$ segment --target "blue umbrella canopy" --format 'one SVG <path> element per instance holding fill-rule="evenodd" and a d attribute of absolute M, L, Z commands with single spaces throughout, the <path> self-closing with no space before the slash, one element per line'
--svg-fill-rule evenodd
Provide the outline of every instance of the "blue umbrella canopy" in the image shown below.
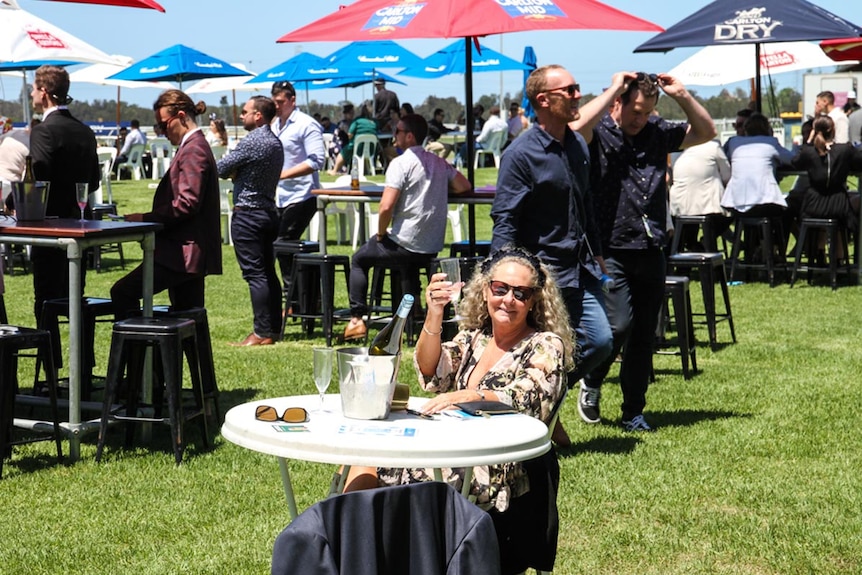
<path fill-rule="evenodd" d="M 290 81 L 297 88 L 319 89 L 333 87 L 354 87 L 372 82 L 376 78 L 381 78 L 389 82 L 404 84 L 396 79 L 373 69 L 362 69 L 351 66 L 345 66 L 329 63 L 327 59 L 306 52 L 302 52 L 248 80 L 247 83 L 273 82 L 285 80 Z"/>
<path fill-rule="evenodd" d="M 459 40 L 432 54 L 420 62 L 418 66 L 402 70 L 398 75 L 425 78 L 436 78 L 455 73 L 466 74 L 466 53 L 465 42 Z M 508 57 L 483 45 L 479 45 L 478 50 L 475 43 L 470 43 L 472 68 L 472 72 L 494 72 L 518 70 L 527 70 L 527 66 L 521 62 Z"/>
<path fill-rule="evenodd" d="M 313 71 L 318 70 L 324 70 L 327 64 L 324 58 L 307 52 L 301 52 L 289 59 L 268 69 L 247 81 L 248 83 L 272 82 L 285 80 L 295 82 L 325 77 L 322 75 L 313 75 Z"/>
<path fill-rule="evenodd" d="M 524 110 L 524 114 L 527 118 L 531 118 L 533 115 L 532 105 L 526 93 L 526 85 L 528 77 L 537 66 L 537 58 L 534 50 L 532 46 L 526 46 L 524 50 L 523 62 L 529 69 L 524 70 L 523 79 L 523 94 L 521 104 L 521 106 Z"/>
<path fill-rule="evenodd" d="M 760 88 L 760 43 L 807 41 L 858 36 L 862 36 L 861 28 L 828 11 L 805 0 L 762 0 L 755 3 L 750 0 L 716 0 L 637 47 L 633 52 L 668 51 L 678 47 L 688 47 L 735 44 L 754 44 L 756 68 L 756 99 L 758 111 L 761 107 Z"/>
<path fill-rule="evenodd" d="M 384 68 L 396 68 L 413 67 L 421 65 L 422 59 L 415 54 L 391 40 L 382 40 L 378 41 L 359 41 L 353 42 L 334 52 L 325 58 L 328 64 L 337 65 L 343 70 L 374 70 Z"/>
<path fill-rule="evenodd" d="M 133 64 L 127 68 L 109 77 L 109 79 L 115 79 L 135 81 L 168 81 L 177 82 L 181 87 L 183 81 L 230 76 L 244 76 L 251 75 L 247 71 L 237 68 L 228 63 L 193 49 L 181 44 L 177 44 Z"/>

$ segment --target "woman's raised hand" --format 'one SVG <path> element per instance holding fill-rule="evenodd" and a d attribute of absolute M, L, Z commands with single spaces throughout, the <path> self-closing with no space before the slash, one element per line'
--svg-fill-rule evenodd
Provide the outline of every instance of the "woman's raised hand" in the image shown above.
<path fill-rule="evenodd" d="M 446 280 L 446 273 L 434 273 L 426 289 L 426 302 L 429 312 L 433 307 L 442 314 L 443 309 L 450 301 L 450 289 L 453 283 Z"/>

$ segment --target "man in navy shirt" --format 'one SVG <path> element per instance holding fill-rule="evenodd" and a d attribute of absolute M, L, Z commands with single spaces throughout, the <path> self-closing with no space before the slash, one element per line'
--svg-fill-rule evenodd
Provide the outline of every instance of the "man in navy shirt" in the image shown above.
<path fill-rule="evenodd" d="M 528 249 L 553 268 L 576 333 L 579 350 L 575 370 L 569 377 L 570 387 L 610 354 L 612 336 L 603 306 L 601 283 L 601 255 L 599 237 L 593 210 L 589 176 L 589 158 L 584 138 L 569 128 L 568 124 L 579 117 L 580 90 L 572 75 L 561 66 L 552 65 L 539 68 L 528 77 L 526 92 L 536 112 L 537 124 L 514 140 L 502 156 L 495 198 L 491 213 L 494 223 L 491 250 L 496 251 L 509 242 Z M 552 438 L 558 445 L 567 446 L 570 440 L 559 423 Z"/>
<path fill-rule="evenodd" d="M 655 331 L 665 292 L 666 263 L 663 248 L 666 242 L 665 226 L 668 206 L 666 179 L 668 153 L 711 140 L 716 134 L 714 124 L 708 113 L 689 93 L 680 81 L 669 75 L 622 72 L 614 75 L 611 86 L 602 94 L 585 105 L 578 120 L 572 124 L 590 144 L 591 178 L 605 264 L 614 285 L 604 299 L 613 334 L 613 351 L 601 365 L 586 376 L 579 395 L 579 410 L 587 422 L 599 422 L 600 387 L 613 361 L 624 346 L 625 350 L 620 371 L 622 397 L 622 425 L 626 431 L 651 431 L 643 415 L 651 367 Z M 671 123 L 654 114 L 660 89 L 675 100 L 686 114 L 689 123 Z"/>
<path fill-rule="evenodd" d="M 235 149 L 218 161 L 218 176 L 234 180 L 234 212 L 231 222 L 231 235 L 240 269 L 249 286 L 253 311 L 253 331 L 241 342 L 231 345 L 240 346 L 270 345 L 279 337 L 281 321 L 281 288 L 275 269 L 273 243 L 278 236 L 279 218 L 275 202 L 276 189 L 282 169 L 284 154 L 282 143 L 269 127 L 276 113 L 275 103 L 266 96 L 254 96 L 245 103 L 241 115 L 243 126 L 250 133 L 241 140 Z"/>

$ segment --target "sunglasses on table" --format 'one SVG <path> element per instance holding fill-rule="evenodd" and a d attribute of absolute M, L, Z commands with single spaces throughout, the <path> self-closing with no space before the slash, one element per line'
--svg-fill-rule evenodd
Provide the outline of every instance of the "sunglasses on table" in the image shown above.
<path fill-rule="evenodd" d="M 637 82 L 649 81 L 656 86 L 658 83 L 658 78 L 656 74 L 652 73 L 648 74 L 643 72 L 638 72 L 636 78 Z"/>
<path fill-rule="evenodd" d="M 515 299 L 521 302 L 523 302 L 531 298 L 535 292 L 535 288 L 520 286 L 512 286 L 502 281 L 490 280 L 489 285 L 492 295 L 499 297 L 505 297 L 511 290 Z"/>
<path fill-rule="evenodd" d="M 289 407 L 279 416 L 277 409 L 273 407 L 265 405 L 258 405 L 255 411 L 255 419 L 262 421 L 271 422 L 281 421 L 287 423 L 303 423 L 308 421 L 308 413 L 303 407 Z"/>

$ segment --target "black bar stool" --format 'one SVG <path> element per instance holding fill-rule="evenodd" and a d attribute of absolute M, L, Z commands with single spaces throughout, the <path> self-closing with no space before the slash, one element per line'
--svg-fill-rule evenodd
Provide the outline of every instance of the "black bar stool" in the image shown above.
<path fill-rule="evenodd" d="M 39 441 L 54 440 L 57 451 L 58 462 L 62 462 L 62 453 L 58 406 L 57 405 L 57 382 L 53 362 L 53 356 L 50 333 L 46 331 L 16 326 L 4 326 L 0 331 L 0 477 L 2 477 L 3 460 L 11 454 L 12 446 Z M 17 352 L 27 349 L 37 349 L 39 356 L 45 364 L 48 374 L 47 383 L 49 402 L 53 426 L 50 434 L 37 433 L 36 436 L 18 440 L 12 440 L 15 397 L 18 391 L 17 370 Z"/>
<path fill-rule="evenodd" d="M 775 270 L 785 271 L 784 260 L 786 249 L 784 242 L 783 224 L 781 217 L 772 217 L 739 217 L 735 219 L 734 228 L 734 237 L 731 256 L 730 282 L 734 281 L 737 268 L 762 271 L 766 273 L 770 287 L 775 287 Z M 760 261 L 755 261 L 755 244 L 760 248 Z M 740 251 L 745 251 L 745 258 L 740 258 Z M 776 263 L 776 252 L 781 261 Z"/>
<path fill-rule="evenodd" d="M 677 334 L 677 344 L 680 351 L 670 352 L 657 350 L 657 353 L 671 353 L 675 355 L 680 355 L 684 379 L 688 380 L 697 372 L 696 353 L 696 345 L 691 306 L 689 287 L 690 281 L 688 277 L 680 276 L 667 276 L 665 282 L 665 293 L 673 308 L 673 320 Z"/>
<path fill-rule="evenodd" d="M 695 228 L 696 232 L 701 231 L 703 239 L 702 244 L 707 251 L 713 252 L 717 252 L 717 243 L 713 229 L 712 219 L 707 215 L 680 215 L 674 217 L 674 235 L 671 247 L 671 254 L 679 253 L 679 247 L 685 233 L 691 228 Z"/>
<path fill-rule="evenodd" d="M 796 246 L 793 269 L 790 287 L 796 282 L 798 271 L 806 271 L 810 282 L 815 272 L 829 274 L 832 290 L 837 290 L 837 276 L 839 272 L 853 273 L 853 269 L 849 262 L 849 253 L 847 235 L 839 231 L 840 223 L 837 219 L 809 218 L 802 218 L 800 222 L 798 240 Z M 817 262 L 818 250 L 817 246 L 820 233 L 826 234 L 826 250 L 823 255 L 828 258 L 828 262 Z M 839 267 L 837 254 L 839 242 L 842 248 L 847 264 Z M 806 262 L 802 263 L 802 258 L 806 256 Z"/>
<path fill-rule="evenodd" d="M 692 316 L 705 316 L 705 320 L 708 330 L 711 347 L 716 350 L 717 343 L 716 325 L 718 321 L 727 320 L 731 333 L 732 341 L 736 344 L 736 339 L 725 269 L 723 254 L 716 252 L 712 253 L 702 252 L 689 252 L 669 256 L 667 264 L 679 274 L 689 275 L 692 270 L 697 270 L 699 275 L 704 304 L 704 314 L 693 313 Z M 725 308 L 724 313 L 717 313 L 715 298 L 715 282 L 720 282 Z"/>
<path fill-rule="evenodd" d="M 122 242 L 117 244 L 94 246 L 93 249 L 88 251 L 92 258 L 92 267 L 99 273 L 102 268 L 102 255 L 105 253 L 117 253 L 119 257 L 121 268 L 125 270 L 125 262 Z M 101 220 L 108 214 L 117 215 L 117 205 L 113 203 L 96 204 L 91 207 L 92 220 Z"/>
<path fill-rule="evenodd" d="M 415 297 L 405 329 L 407 343 L 412 345 L 414 338 L 414 321 L 423 315 L 418 311 L 422 308 L 421 287 L 421 277 L 423 270 L 426 278 L 430 277 L 430 273 L 433 268 L 433 259 L 429 256 L 426 261 L 400 264 L 378 264 L 373 266 L 369 300 L 370 304 L 369 308 L 373 312 L 386 314 L 385 318 L 376 318 L 388 320 L 389 316 L 394 315 L 404 294 L 409 293 Z M 385 282 L 387 275 L 389 279 L 389 292 L 386 291 Z M 370 323 L 376 321 L 371 318 Z"/>
<path fill-rule="evenodd" d="M 95 461 L 100 461 L 106 438 L 109 420 L 127 421 L 126 438 L 127 447 L 131 445 L 134 429 L 131 423 L 136 422 L 169 423 L 171 430 L 172 442 L 176 463 L 181 464 L 185 445 L 183 426 L 185 421 L 200 416 L 201 422 L 202 442 L 205 448 L 209 447 L 195 325 L 194 320 L 175 318 L 151 318 L 142 317 L 128 319 L 114 324 L 108 372 L 103 402 L 102 415 Z M 138 396 L 141 389 L 146 348 L 152 348 L 155 366 L 161 373 L 168 404 L 168 418 L 162 417 L 162 386 L 155 386 L 154 405 L 155 417 L 145 417 L 138 414 Z M 182 362 L 184 353 L 188 361 L 194 398 L 194 408 L 184 411 L 181 397 L 182 381 Z M 112 407 L 121 379 L 126 375 L 127 391 L 125 415 L 112 414 Z"/>
<path fill-rule="evenodd" d="M 114 312 L 111 299 L 84 296 L 82 300 L 81 310 L 82 322 L 81 356 L 82 376 L 82 398 L 86 401 L 90 401 L 93 388 L 95 358 L 94 345 L 96 322 L 113 322 Z M 68 319 L 69 313 L 69 298 L 58 298 L 44 301 L 38 328 L 46 330 L 51 333 L 55 369 L 63 366 L 59 326 L 61 317 Z M 37 359 L 36 376 L 34 383 L 34 393 L 38 393 L 41 389 L 41 382 L 39 376 L 42 365 L 41 360 Z"/>
<path fill-rule="evenodd" d="M 314 320 L 320 319 L 327 345 L 330 346 L 333 336 L 333 325 L 336 311 L 334 305 L 335 279 L 338 268 L 342 268 L 346 287 L 349 280 L 349 257 L 344 255 L 305 253 L 299 253 L 294 256 L 289 291 L 285 301 L 297 301 L 299 306 L 285 311 L 282 327 L 282 337 L 283 339 L 288 318 L 299 318 L 303 320 L 303 329 L 309 335 L 313 332 Z"/>
<path fill-rule="evenodd" d="M 289 310 L 295 302 L 288 300 L 288 294 L 290 282 L 290 277 L 293 267 L 293 258 L 296 254 L 303 253 L 318 253 L 320 249 L 319 243 L 314 241 L 277 239 L 273 244 L 274 257 L 279 264 L 283 280 L 283 293 L 284 303 L 283 307 L 285 311 Z"/>

